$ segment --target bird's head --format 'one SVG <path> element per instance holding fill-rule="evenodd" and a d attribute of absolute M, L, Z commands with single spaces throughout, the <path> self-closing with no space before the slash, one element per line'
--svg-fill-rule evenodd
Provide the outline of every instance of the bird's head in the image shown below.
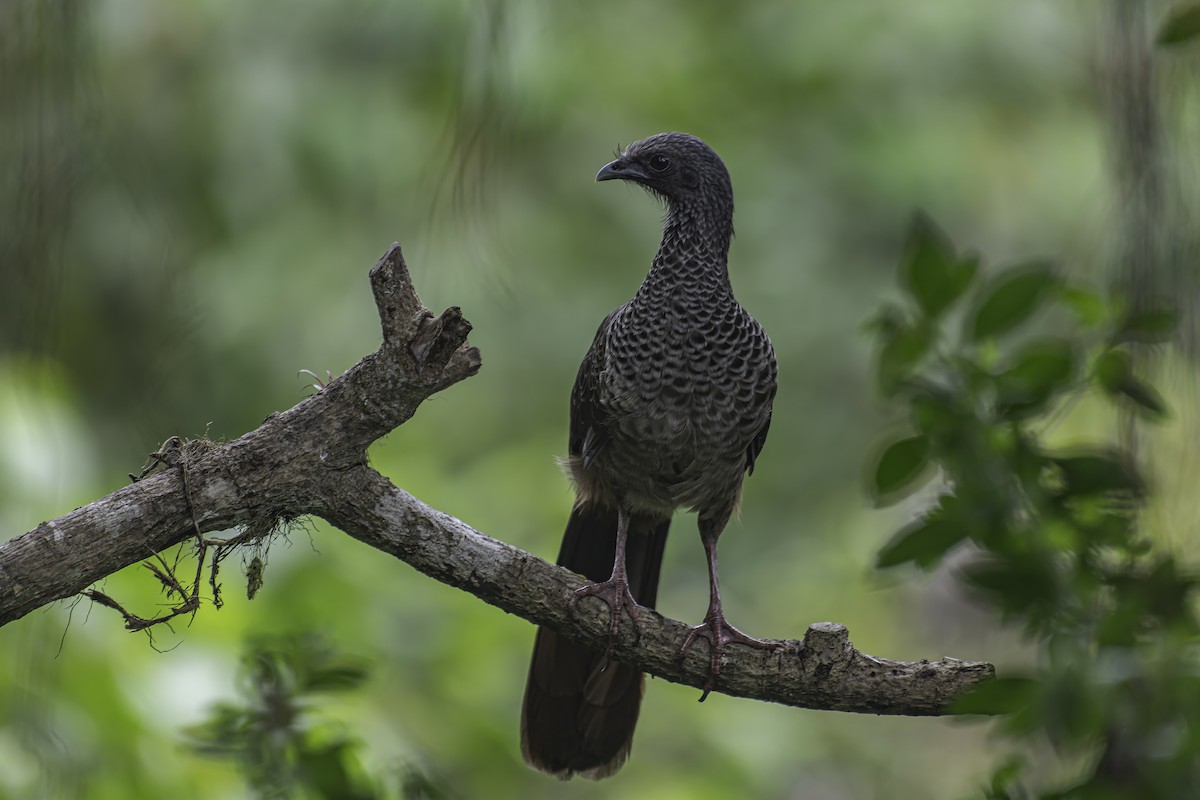
<path fill-rule="evenodd" d="M 596 176 L 596 181 L 627 180 L 639 184 L 666 201 L 670 208 L 704 208 L 711 211 L 732 215 L 733 197 L 729 175 L 721 159 L 710 147 L 698 138 L 684 133 L 671 132 L 658 134 L 631 144 L 618 154 L 617 158 L 604 166 Z"/>

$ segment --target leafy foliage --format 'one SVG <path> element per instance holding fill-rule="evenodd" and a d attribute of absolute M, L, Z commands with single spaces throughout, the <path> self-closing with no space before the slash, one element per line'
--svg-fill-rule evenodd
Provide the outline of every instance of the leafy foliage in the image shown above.
<path fill-rule="evenodd" d="M 1047 265 L 1041 263 L 1016 266 L 1001 274 L 979 298 L 977 306 L 968 319 L 971 338 L 977 340 L 998 336 L 1008 332 L 1036 311 L 1041 302 L 1055 282 L 1054 276 Z"/>
<path fill-rule="evenodd" d="M 1195 646 L 1200 630 L 1193 601 L 1197 579 L 1170 554 L 1153 547 L 1138 527 L 1147 488 L 1132 455 L 1106 443 L 1067 451 L 1047 443 L 1049 425 L 1089 392 L 1159 419 L 1168 412 L 1160 393 L 1137 375 L 1131 342 L 1164 341 L 1171 335 L 1172 319 L 1164 312 L 1125 316 L 1117 303 L 1063 282 L 1046 263 L 1007 268 L 985 283 L 955 255 L 952 244 L 925 217 L 916 218 L 905 255 L 898 271 L 907 302 L 887 308 L 877 321 L 880 389 L 906 410 L 913 431 L 883 447 L 875 465 L 873 492 L 894 499 L 917 487 L 913 477 L 932 463 L 945 479 L 942 493 L 920 519 L 901 530 L 878 554 L 878 567 L 910 563 L 929 570 L 954 549 L 971 545 L 958 577 L 1007 619 L 1019 621 L 1044 654 L 1036 674 L 1000 677 L 960 702 L 960 713 L 1002 715 L 1011 735 L 1043 735 L 1060 751 L 1088 756 L 1084 772 L 1069 788 L 1038 793 L 1030 788 L 1021 762 L 1005 762 L 993 776 L 987 797 L 1189 798 L 1200 783 L 1200 685 Z M 920 356 L 898 344 L 911 331 L 923 331 Z M 949 322 L 957 311 L 964 316 L 960 334 Z"/>
<path fill-rule="evenodd" d="M 366 800 L 377 796 L 362 777 L 356 754 L 359 743 L 326 725 L 316 723 L 310 710 L 319 694 L 354 690 L 368 677 L 362 666 L 338 658 L 314 636 L 297 636 L 253 643 L 243 659 L 241 702 L 217 704 L 211 711 L 208 720 L 189 731 L 193 748 L 201 754 L 235 760 L 251 788 L 262 798 L 299 796 L 345 800 Z"/>
<path fill-rule="evenodd" d="M 1178 45 L 1190 42 L 1200 36 L 1200 5 L 1192 3 L 1177 5 L 1170 13 L 1160 28 L 1157 37 L 1157 44 L 1166 46 Z"/>

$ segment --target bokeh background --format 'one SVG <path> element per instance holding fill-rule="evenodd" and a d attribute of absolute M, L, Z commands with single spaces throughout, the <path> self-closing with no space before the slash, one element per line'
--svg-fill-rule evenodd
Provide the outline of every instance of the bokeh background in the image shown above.
<path fill-rule="evenodd" d="M 937 0 L 773 3 L 505 0 L 160 3 L 147 0 L 13 0 L 0 10 L 0 536 L 8 538 L 117 488 L 169 434 L 233 439 L 306 394 L 301 368 L 339 373 L 377 346 L 378 328 L 365 275 L 390 242 L 399 240 L 428 307 L 462 306 L 485 363 L 479 375 L 427 401 L 415 418 L 371 449 L 373 466 L 427 502 L 509 543 L 552 559 L 572 499 L 553 457 L 564 452 L 569 386 L 601 317 L 636 291 L 658 241 L 660 209 L 637 188 L 592 182 L 617 145 L 666 129 L 701 135 L 726 159 L 738 198 L 731 273 L 737 295 L 772 334 L 782 370 L 773 433 L 720 550 L 729 618 L 752 635 L 798 638 L 813 621 L 842 621 L 862 651 L 899 660 L 951 656 L 1010 664 L 1027 657 L 1018 636 L 956 592 L 950 568 L 928 576 L 874 573 L 872 556 L 912 509 L 872 510 L 863 498 L 863 463 L 898 420 L 873 391 L 866 320 L 894 290 L 894 267 L 911 210 L 922 206 L 959 240 L 1002 262 L 1042 254 L 1102 283 L 1119 210 L 1103 75 L 1113 39 L 1107 2 Z M 516 727 L 533 628 L 315 522 L 271 544 L 262 591 L 248 602 L 234 557 L 223 572 L 226 603 L 148 637 L 127 634 L 112 611 L 64 601 L 0 629 L 0 798 L 238 798 L 250 795 L 234 764 L 196 755 L 184 732 L 234 692 L 245 642 L 260 636 L 312 631 L 371 670 L 368 684 L 316 708 L 321 719 L 358 740 L 367 770 L 392 785 L 417 772 L 447 798 L 938 798 L 971 797 L 1008 746 L 981 721 L 882 718 L 802 711 L 714 695 L 701 706 L 693 689 L 651 681 L 631 762 L 610 782 L 562 784 L 524 768 Z M 683 621 L 699 620 L 706 605 L 705 565 L 692 519 L 681 517 L 668 548 L 659 610 Z M 148 616 L 164 602 L 150 574 L 131 567 L 99 587 Z M 1186 528 L 1170 531 L 1175 545 L 1191 548 Z"/>

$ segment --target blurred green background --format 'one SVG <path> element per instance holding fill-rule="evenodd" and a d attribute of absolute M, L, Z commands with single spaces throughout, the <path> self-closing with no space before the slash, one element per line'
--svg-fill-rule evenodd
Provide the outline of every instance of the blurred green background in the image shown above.
<path fill-rule="evenodd" d="M 365 274 L 393 240 L 399 240 L 428 307 L 462 306 L 485 364 L 479 375 L 428 400 L 414 419 L 371 449 L 373 466 L 428 503 L 512 544 L 552 559 L 572 498 L 553 460 L 565 450 L 569 386 L 601 317 L 636 291 L 658 241 L 660 209 L 638 190 L 591 180 L 618 144 L 666 129 L 699 134 L 725 158 L 738 198 L 731 273 L 739 298 L 771 333 L 780 361 L 780 388 L 771 438 L 746 491 L 741 520 L 722 538 L 723 589 L 731 621 L 754 635 L 798 638 L 812 621 L 842 621 L 861 650 L 887 658 L 1022 659 L 1018 637 L 956 593 L 951 569 L 911 580 L 872 572 L 873 554 L 915 506 L 875 512 L 862 499 L 862 464 L 896 417 L 874 396 L 864 322 L 894 287 L 893 269 L 910 209 L 923 206 L 961 242 L 1003 259 L 1052 254 L 1076 274 L 1102 274 L 1116 208 L 1098 76 L 1107 44 L 1106 3 L 945 0 L 763 3 L 518 0 L 285 2 L 12 1 L 0 10 L 0 537 L 10 537 L 117 488 L 169 434 L 233 439 L 306 394 L 301 368 L 339 373 L 376 347 L 379 333 Z M 226 603 L 147 638 L 125 633 L 113 612 L 66 601 L 0 629 L 0 796 L 18 798 L 240 798 L 249 794 L 233 765 L 193 754 L 183 732 L 233 693 L 246 639 L 309 630 L 370 667 L 367 686 L 321 705 L 321 718 L 360 740 L 367 769 L 383 780 L 417 770 L 448 797 L 949 798 L 969 796 L 1003 753 L 985 723 L 808 712 L 714 695 L 702 706 L 694 689 L 651 681 L 631 762 L 609 782 L 563 784 L 524 768 L 516 727 L 533 628 L 316 523 L 272 544 L 262 591 L 248 602 L 233 558 L 223 573 Z M 694 623 L 706 608 L 706 570 L 692 518 L 676 521 L 659 598 L 663 614 Z M 99 586 L 148 617 L 162 600 L 152 576 L 132 567 Z M 1168 535 L 1188 547 L 1187 528 Z"/>

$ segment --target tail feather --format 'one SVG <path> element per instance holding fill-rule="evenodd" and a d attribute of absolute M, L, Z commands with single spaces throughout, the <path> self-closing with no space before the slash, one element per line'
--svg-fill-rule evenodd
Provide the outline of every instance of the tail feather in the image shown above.
<path fill-rule="evenodd" d="M 566 780 L 576 774 L 599 779 L 613 773 L 623 764 L 630 750 L 644 687 L 643 673 L 616 662 L 606 663 L 605 652 L 588 649 L 548 630 L 539 628 L 535 642 L 522 712 L 521 728 L 522 750 L 528 765 Z M 557 562 L 597 582 L 609 579 L 615 555 L 616 509 L 587 506 L 571 511 Z M 641 606 L 655 606 L 659 575 L 670 519 L 634 517 L 627 541 L 626 561 L 631 591 Z"/>

